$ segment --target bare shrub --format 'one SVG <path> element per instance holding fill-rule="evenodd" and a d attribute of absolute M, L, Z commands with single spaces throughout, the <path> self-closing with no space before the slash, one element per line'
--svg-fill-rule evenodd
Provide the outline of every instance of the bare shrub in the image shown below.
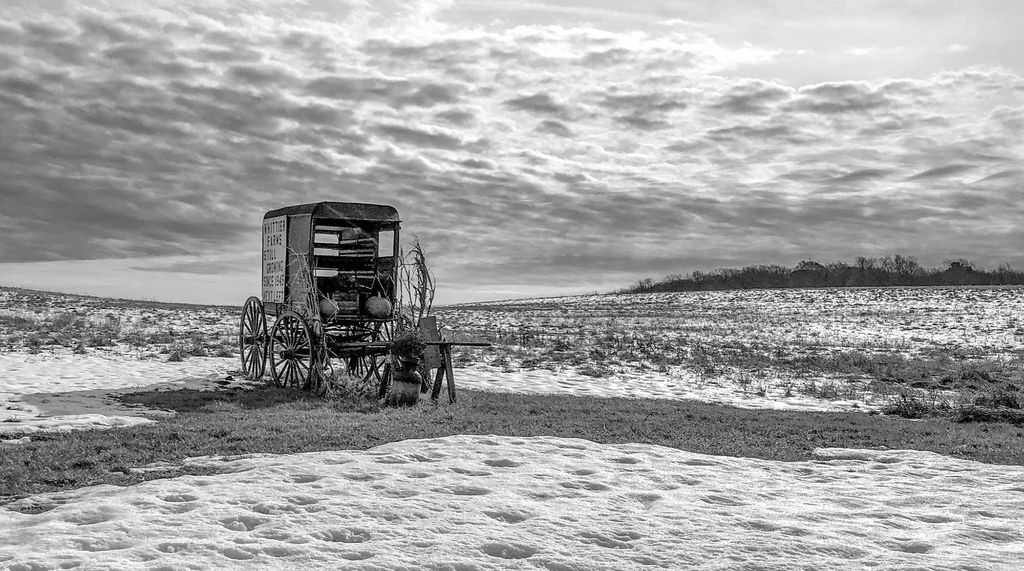
<path fill-rule="evenodd" d="M 955 422 L 963 423 L 976 422 L 1004 422 L 1017 426 L 1024 427 L 1024 411 L 1012 409 L 987 407 L 971 405 L 955 408 L 952 418 Z"/>
<path fill-rule="evenodd" d="M 597 378 L 607 377 L 613 372 L 605 366 L 596 364 L 586 364 L 576 369 L 577 373 L 581 375 Z"/>
<path fill-rule="evenodd" d="M 376 403 L 378 389 L 376 378 L 371 375 L 362 378 L 336 370 L 332 370 L 321 376 L 321 381 L 315 389 L 316 393 L 325 398 L 330 400 L 352 402 L 368 404 Z"/>
<path fill-rule="evenodd" d="M 982 392 L 975 397 L 973 404 L 980 407 L 995 408 L 1020 409 L 1024 408 L 1024 395 L 1020 391 L 1002 387 L 996 387 Z"/>
<path fill-rule="evenodd" d="M 754 390 L 755 394 L 761 397 L 767 396 L 768 391 L 770 387 L 769 381 L 763 377 L 759 377 L 755 384 Z"/>
<path fill-rule="evenodd" d="M 73 328 L 81 328 L 84 324 L 84 320 L 76 314 L 72 312 L 63 312 L 52 319 L 49 325 L 53 330 L 60 331 Z"/>
<path fill-rule="evenodd" d="M 399 279 L 399 313 L 401 317 L 399 324 L 400 328 L 413 327 L 423 318 L 430 314 L 436 290 L 435 279 L 427 264 L 426 255 L 418 237 L 414 235 L 412 247 L 410 251 L 401 255 Z"/>
<path fill-rule="evenodd" d="M 924 391 L 909 389 L 904 389 L 891 398 L 888 404 L 882 407 L 881 412 L 905 418 L 915 419 L 943 414 L 947 414 L 954 409 L 949 400 L 936 391 Z"/>

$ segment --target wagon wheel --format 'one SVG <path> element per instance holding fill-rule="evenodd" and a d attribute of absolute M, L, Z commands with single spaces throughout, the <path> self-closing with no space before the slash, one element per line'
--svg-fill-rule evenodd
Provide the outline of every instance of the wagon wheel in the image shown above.
<path fill-rule="evenodd" d="M 263 304 L 260 298 L 254 296 L 248 298 L 244 305 L 240 321 L 239 336 L 239 346 L 242 369 L 246 378 L 253 380 L 261 378 L 265 371 L 267 346 L 267 322 Z"/>
<path fill-rule="evenodd" d="M 292 386 L 304 390 L 309 389 L 315 369 L 316 354 L 312 330 L 301 316 L 291 311 L 287 311 L 278 318 L 271 333 L 269 350 L 271 371 L 274 382 L 278 387 Z"/>

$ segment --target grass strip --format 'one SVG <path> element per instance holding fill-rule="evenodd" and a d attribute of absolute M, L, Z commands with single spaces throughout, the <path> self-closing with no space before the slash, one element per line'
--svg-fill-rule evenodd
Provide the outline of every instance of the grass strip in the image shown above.
<path fill-rule="evenodd" d="M 215 392 L 188 390 L 135 393 L 120 397 L 125 401 L 178 412 L 154 424 L 120 429 L 32 435 L 32 442 L 0 448 L 0 504 L 31 494 L 99 484 L 128 485 L 151 479 L 194 473 L 176 464 L 185 457 L 258 453 L 289 453 L 345 449 L 367 449 L 387 442 L 463 434 L 488 434 L 526 437 L 543 435 L 582 438 L 601 443 L 647 443 L 701 453 L 789 461 L 809 460 L 818 447 L 915 449 L 995 464 L 1024 465 L 1024 429 L 1007 424 L 955 423 L 942 417 L 916 421 L 858 413 L 748 410 L 690 401 L 514 394 L 461 390 L 458 405 L 422 403 L 411 409 L 380 409 L 372 405 L 322 400 L 302 391 L 271 388 Z M 163 463 L 163 469 L 139 469 L 155 463 Z"/>

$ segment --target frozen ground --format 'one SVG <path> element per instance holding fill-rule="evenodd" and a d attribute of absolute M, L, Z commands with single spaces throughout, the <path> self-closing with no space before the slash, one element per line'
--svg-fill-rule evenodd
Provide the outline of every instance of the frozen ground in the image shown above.
<path fill-rule="evenodd" d="M 1024 468 L 986 465 L 916 451 L 818 450 L 818 460 L 792 463 L 702 455 L 649 445 L 600 445 L 577 439 L 457 436 L 435 440 L 395 442 L 369 450 L 191 459 L 187 463 L 214 469 L 218 474 L 157 480 L 125 488 L 102 486 L 20 500 L 18 507 L 45 511 L 32 515 L 0 510 L 0 564 L 12 569 L 97 568 L 107 569 L 240 569 L 263 568 L 434 570 L 541 569 L 555 570 L 692 569 L 1021 569 L 1024 554 Z"/>
<path fill-rule="evenodd" d="M 213 390 L 252 385 L 237 375 L 237 358 L 191 357 L 179 362 L 168 362 L 165 358 L 139 358 L 131 355 L 94 351 L 82 356 L 54 349 L 34 354 L 23 352 L 0 353 L 0 441 L 6 434 L 31 433 L 43 430 L 63 430 L 125 426 L 152 421 L 160 415 L 140 408 L 127 407 L 110 396 L 124 390 L 191 388 Z M 457 387 L 494 391 L 572 394 L 595 396 L 621 396 L 645 398 L 690 399 L 749 408 L 804 410 L 870 410 L 880 405 L 880 401 L 815 399 L 798 393 L 788 398 L 776 393 L 758 397 L 754 388 L 688 376 L 671 376 L 657 373 L 616 375 L 599 378 L 587 377 L 571 371 L 529 370 L 505 370 L 485 364 L 469 364 L 456 370 Z"/>
<path fill-rule="evenodd" d="M 160 414 L 125 406 L 109 396 L 114 391 L 144 387 L 216 389 L 244 385 L 245 381 L 231 374 L 238 366 L 237 358 L 185 356 L 182 361 L 170 361 L 169 352 L 199 334 L 231 345 L 230 336 L 237 325 L 234 309 L 130 301 L 0 288 L 0 441 L 9 434 L 59 430 L 117 427 L 150 422 Z M 104 341 L 87 346 L 83 341 L 102 334 Z M 146 342 L 151 339 L 163 339 L 162 345 Z M 35 338 L 36 344 L 26 342 Z"/>
<path fill-rule="evenodd" d="M 252 384 L 228 373 L 239 366 L 235 358 L 195 357 L 179 362 L 170 362 L 164 359 L 141 359 L 130 355 L 95 351 L 83 356 L 55 350 L 33 354 L 22 352 L 0 353 L 0 441 L 7 434 L 59 430 L 118 427 L 153 422 L 154 411 L 129 407 L 115 400 L 111 395 L 122 390 L 143 388 L 156 389 L 192 388 L 208 391 Z"/>
<path fill-rule="evenodd" d="M 953 369 L 972 362 L 1003 362 L 1024 357 L 1024 288 L 889 288 L 825 290 L 762 290 L 629 295 L 597 295 L 498 302 L 440 308 L 439 317 L 457 337 L 495 340 L 494 348 L 471 351 L 456 363 L 458 386 L 495 391 L 690 399 L 744 408 L 873 411 L 888 403 L 887 394 L 869 386 L 871 380 L 857 371 L 795 371 L 786 364 L 837 353 L 942 358 Z M 24 319 L 29 325 L 72 316 L 93 328 L 117 329 L 120 341 L 109 347 L 26 346 L 0 340 L 0 434 L 149 422 L 153 415 L 116 404 L 103 391 L 157 385 L 214 388 L 238 381 L 236 358 L 191 357 L 175 364 L 151 345 L 133 346 L 127 340 L 163 335 L 219 337 L 230 349 L 239 310 L 225 307 L 195 307 L 0 289 L 0 334 L 4 323 Z"/>
<path fill-rule="evenodd" d="M 486 350 L 466 350 L 467 383 L 490 390 L 565 392 L 685 398 L 744 407 L 816 410 L 876 410 L 903 390 L 931 391 L 943 398 L 955 398 L 950 389 L 981 391 L 991 387 L 973 379 L 998 379 L 1019 386 L 1024 358 L 1024 287 L 937 287 L 788 290 L 759 290 L 577 296 L 456 305 L 439 309 L 440 321 L 458 338 L 492 340 L 496 346 Z"/>
<path fill-rule="evenodd" d="M 566 354 L 585 354 L 587 340 L 610 334 L 629 351 L 646 336 L 664 336 L 668 342 L 692 351 L 694 334 L 707 343 L 732 343 L 736 332 L 761 338 L 788 327 L 787 339 L 803 330 L 786 323 L 825 319 L 828 330 L 838 318 L 820 308 L 827 305 L 819 292 L 803 292 L 803 296 L 819 296 L 805 305 L 777 291 L 779 318 L 764 318 L 768 310 L 763 292 L 715 292 L 693 296 L 588 296 L 446 308 L 440 313 L 448 324 L 458 323 L 461 331 L 506 336 L 510 330 L 535 334 L 538 343 L 549 344 L 552 338 L 572 332 L 583 337 Z M 153 386 L 207 388 L 238 386 L 237 357 L 189 357 L 180 362 L 169 362 L 166 351 L 158 352 L 154 346 L 133 346 L 120 342 L 111 346 L 83 347 L 76 352 L 62 345 L 0 348 L 0 435 L 48 430 L 123 426 L 152 421 L 158 414 L 124 406 L 109 397 L 109 391 Z M 531 367 L 514 360 L 497 362 L 494 356 L 510 348 L 507 342 L 491 350 L 477 351 L 474 359 L 457 364 L 456 380 L 459 387 L 496 391 L 687 399 L 750 408 L 806 410 L 877 410 L 886 400 L 868 391 L 848 391 L 841 397 L 822 398 L 800 388 L 809 384 L 831 382 L 825 378 L 781 379 L 778 375 L 757 374 L 740 383 L 735 371 L 723 370 L 711 375 L 687 362 L 653 365 L 647 357 L 608 355 L 601 364 L 606 370 L 595 376 L 576 366 L 549 360 Z M 110 300 L 101 298 L 0 290 L 0 316 L 39 324 L 68 315 L 80 317 L 92 329 L 109 328 L 113 322 L 121 339 L 174 333 L 179 339 L 199 333 L 231 339 L 239 311 L 221 307 L 194 307 Z M 863 300 L 853 304 L 872 316 L 897 310 L 877 299 L 874 306 Z M 977 293 L 986 304 L 1002 303 L 1014 316 L 1015 306 L 1001 289 L 993 299 Z M 1003 347 L 1020 348 L 1015 331 L 1003 331 Z M 922 308 L 922 314 L 935 321 L 936 309 Z M 832 312 L 849 312 L 849 307 L 832 304 Z M 976 310 L 961 300 L 957 307 Z M 744 322 L 757 323 L 757 327 L 739 327 Z M 720 330 L 707 330 L 711 323 Z"/>
<path fill-rule="evenodd" d="M 622 341 L 658 339 L 677 344 L 698 342 L 715 345 L 766 348 L 786 355 L 835 350 L 899 351 L 905 356 L 931 355 L 940 352 L 970 357 L 1011 357 L 1024 353 L 1024 287 L 993 287 L 864 288 L 753 290 L 574 296 L 458 305 L 440 309 L 445 322 L 461 331 L 507 337 L 529 331 L 534 337 L 594 340 L 610 334 L 624 337 Z"/>
<path fill-rule="evenodd" d="M 825 569 L 840 568 L 1017 570 L 1024 565 L 1024 468 L 975 463 L 918 451 L 819 450 L 815 461 L 792 463 L 701 455 L 646 444 L 601 445 L 573 439 L 456 436 L 437 440 L 396 442 L 365 451 L 188 459 L 186 463 L 215 473 L 155 480 L 131 487 L 98 486 L 25 498 L 0 509 L 0 569 L 106 568 L 113 569 L 309 568 L 478 570 L 497 569 Z M 233 358 L 193 357 L 174 364 L 162 356 L 118 348 L 89 348 L 81 355 L 61 347 L 0 351 L 0 429 L 9 432 L 127 424 L 153 415 L 119 408 L 106 394 L 120 389 L 154 385 L 218 388 L 238 365 Z M 566 366 L 519 368 L 507 363 L 469 364 L 455 374 L 459 387 L 585 394 L 694 398 L 749 406 L 809 408 L 858 404 L 785 397 L 687 372 L 686 367 L 623 378 L 621 370 L 595 377 Z M 230 313 L 168 308 L 154 326 L 232 328 Z M 1019 352 L 1019 336 L 1004 320 L 977 349 Z M 494 310 L 503 328 L 530 318 L 528 307 Z M 729 322 L 711 312 L 699 318 L 720 334 Z M 611 318 L 634 327 L 626 301 Z M 669 331 L 690 318 L 686 312 L 661 324 Z M 133 318 L 140 328 L 154 319 L 145 307 Z M 543 327 L 576 325 L 556 306 L 562 322 L 542 323 Z M 1020 313 L 1016 301 L 1004 298 L 1010 320 Z M 490 319 L 490 308 L 466 315 L 467 319 Z M 766 334 L 748 331 L 735 326 L 736 335 Z M 105 311 L 101 300 L 88 311 Z M 970 331 L 974 314 L 963 314 Z M 617 322 L 594 321 L 584 327 Z"/>
<path fill-rule="evenodd" d="M 703 378 L 698 374 L 681 366 L 667 372 L 625 370 L 597 377 L 582 374 L 570 368 L 544 369 L 526 369 L 496 366 L 485 363 L 470 363 L 456 370 L 456 386 L 488 391 L 554 394 L 570 394 L 600 397 L 654 398 L 680 400 L 686 399 L 750 409 L 825 411 L 875 411 L 888 402 L 887 398 L 864 391 L 851 398 L 816 398 L 794 390 L 786 397 L 784 386 L 769 384 L 762 379 L 751 379 L 749 385 L 744 386 L 734 379 L 722 378 Z"/>
<path fill-rule="evenodd" d="M 529 330 L 548 335 L 560 333 L 568 336 L 579 330 L 598 335 L 605 333 L 626 333 L 640 338 L 651 333 L 676 341 L 700 339 L 769 346 L 774 348 L 859 349 L 869 350 L 900 349 L 916 354 L 958 350 L 967 355 L 992 357 L 1017 354 L 1024 349 L 1024 288 L 1016 286 L 976 287 L 872 288 L 747 290 L 638 294 L 592 295 L 456 305 L 441 310 L 450 323 L 463 330 L 502 332 Z"/>

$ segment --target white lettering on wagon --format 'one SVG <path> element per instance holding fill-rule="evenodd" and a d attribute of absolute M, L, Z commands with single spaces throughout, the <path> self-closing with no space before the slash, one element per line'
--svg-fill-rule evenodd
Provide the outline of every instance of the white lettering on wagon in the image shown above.
<path fill-rule="evenodd" d="M 262 265 L 262 301 L 284 303 L 286 276 L 287 215 L 273 218 L 265 219 L 263 225 Z"/>

